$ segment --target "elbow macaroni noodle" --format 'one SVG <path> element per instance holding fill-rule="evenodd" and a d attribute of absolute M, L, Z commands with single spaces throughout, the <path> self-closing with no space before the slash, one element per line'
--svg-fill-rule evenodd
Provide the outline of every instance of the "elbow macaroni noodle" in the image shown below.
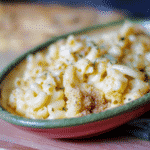
<path fill-rule="evenodd" d="M 26 69 L 22 77 L 17 77 L 14 84 L 15 86 L 10 95 L 8 101 L 8 107 L 10 107 L 21 116 L 34 119 L 55 119 L 85 116 L 92 113 L 96 113 L 119 106 L 132 101 L 143 96 L 144 95 L 149 92 L 149 84 L 145 79 L 145 73 L 149 79 L 150 57 L 150 38 L 142 32 L 137 31 L 135 26 L 130 23 L 125 23 L 119 31 L 113 31 L 109 33 L 103 33 L 98 42 L 96 44 L 86 36 L 75 37 L 74 35 L 70 35 L 66 40 L 62 39 L 51 45 L 47 48 L 47 52 L 43 54 L 44 53 L 39 52 L 36 54 L 29 55 L 27 59 Z M 108 59 L 107 54 L 115 58 L 116 62 Z"/>

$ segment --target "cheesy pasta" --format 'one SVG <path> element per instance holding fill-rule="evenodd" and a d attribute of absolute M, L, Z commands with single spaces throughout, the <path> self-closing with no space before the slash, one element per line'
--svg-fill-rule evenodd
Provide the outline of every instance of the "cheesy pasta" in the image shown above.
<path fill-rule="evenodd" d="M 149 78 L 150 62 L 149 53 L 150 46 L 149 44 L 150 38 L 141 31 L 137 30 L 133 24 L 126 22 L 120 30 L 102 34 L 102 35 L 96 44 L 88 36 L 77 36 L 71 35 L 66 39 L 60 40 L 48 47 L 46 53 L 38 52 L 38 53 L 29 55 L 26 61 L 26 67 L 22 77 L 16 77 L 14 84 L 15 87 L 10 94 L 8 101 L 8 108 L 11 107 L 18 115 L 29 118 L 36 119 L 55 119 L 77 117 L 88 115 L 92 113 L 98 113 L 114 107 L 117 107 L 141 97 L 149 92 L 150 86 L 145 77 Z M 108 56 L 112 57 L 115 61 L 110 60 Z"/>

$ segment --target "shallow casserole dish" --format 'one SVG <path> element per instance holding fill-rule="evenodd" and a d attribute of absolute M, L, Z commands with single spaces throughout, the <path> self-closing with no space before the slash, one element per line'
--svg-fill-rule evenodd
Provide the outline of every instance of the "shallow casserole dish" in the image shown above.
<path fill-rule="evenodd" d="M 50 138 L 72 138 L 90 135 L 98 133 L 99 134 L 101 134 L 108 131 L 113 129 L 129 121 L 140 116 L 149 110 L 150 110 L 150 92 L 142 97 L 136 100 L 118 107 L 95 114 L 91 114 L 83 117 L 75 118 L 58 119 L 52 120 L 30 119 L 21 117 L 10 113 L 0 106 L 0 118 L 12 124 L 18 128 L 29 131 L 35 133 L 47 134 Z M 112 27 L 116 27 L 123 24 L 125 20 L 121 20 L 119 21 L 113 22 L 105 24 L 92 26 L 84 29 L 56 37 L 51 38 L 51 39 L 44 43 L 30 50 L 26 53 L 20 56 L 12 62 L 5 68 L 3 70 L 0 75 L 0 88 L 2 89 L 5 83 L 9 82 L 9 79 L 14 72 L 12 70 L 24 60 L 29 54 L 33 54 L 44 49 L 48 46 L 52 44 L 60 39 L 65 38 L 69 35 L 72 34 L 77 35 L 84 34 L 88 34 L 96 32 L 103 30 L 106 30 Z M 9 73 L 9 78 L 8 76 Z"/>

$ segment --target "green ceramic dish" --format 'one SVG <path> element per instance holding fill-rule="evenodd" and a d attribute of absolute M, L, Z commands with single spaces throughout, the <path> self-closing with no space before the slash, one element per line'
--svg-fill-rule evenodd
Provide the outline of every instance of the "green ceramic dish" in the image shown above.
<path fill-rule="evenodd" d="M 149 93 L 144 96 L 132 102 L 116 108 L 95 114 L 93 114 L 86 116 L 78 118 L 62 119 L 51 120 L 29 119 L 14 115 L 8 112 L 3 108 L 0 105 L 0 118 L 14 125 L 18 128 L 29 130 L 33 132 L 44 132 L 49 133 L 48 135 L 52 138 L 66 138 L 84 136 L 97 133 L 97 132 L 102 133 L 112 129 L 133 119 L 141 115 L 145 112 L 149 110 L 150 110 L 150 93 Z M 69 35 L 72 34 L 76 35 L 83 34 L 104 28 L 106 29 L 109 27 L 116 26 L 120 25 L 124 23 L 124 20 L 120 20 L 118 21 L 105 24 L 97 25 L 83 29 L 63 35 L 49 39 L 48 41 L 30 50 L 26 53 L 20 56 L 9 64 L 0 74 L 0 85 L 4 79 L 5 81 L 5 78 L 13 69 L 16 66 L 28 56 L 29 54 L 38 52 L 38 51 L 42 50 L 51 44 L 55 42 L 60 39 L 65 38 Z"/>

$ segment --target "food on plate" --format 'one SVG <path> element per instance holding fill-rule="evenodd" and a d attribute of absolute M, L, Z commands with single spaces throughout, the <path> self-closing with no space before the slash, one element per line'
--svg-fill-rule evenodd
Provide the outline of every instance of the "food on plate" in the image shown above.
<path fill-rule="evenodd" d="M 8 111 L 12 110 L 21 116 L 34 119 L 56 119 L 87 116 L 92 113 L 98 113 L 134 101 L 149 92 L 150 87 L 148 81 L 150 74 L 150 55 L 149 48 L 150 50 L 150 37 L 141 30 L 137 30 L 136 26 L 128 22 L 127 22 L 117 31 L 113 31 L 108 33 L 104 33 L 96 44 L 90 37 L 83 35 L 78 36 L 70 35 L 66 39 L 62 39 L 51 45 L 47 48 L 47 51 L 30 54 L 26 60 L 26 68 L 25 68 L 22 76 L 18 76 L 15 78 L 14 87 L 10 93 L 7 103 L 7 107 Z M 4 97 L 2 93 L 2 102 Z"/>

